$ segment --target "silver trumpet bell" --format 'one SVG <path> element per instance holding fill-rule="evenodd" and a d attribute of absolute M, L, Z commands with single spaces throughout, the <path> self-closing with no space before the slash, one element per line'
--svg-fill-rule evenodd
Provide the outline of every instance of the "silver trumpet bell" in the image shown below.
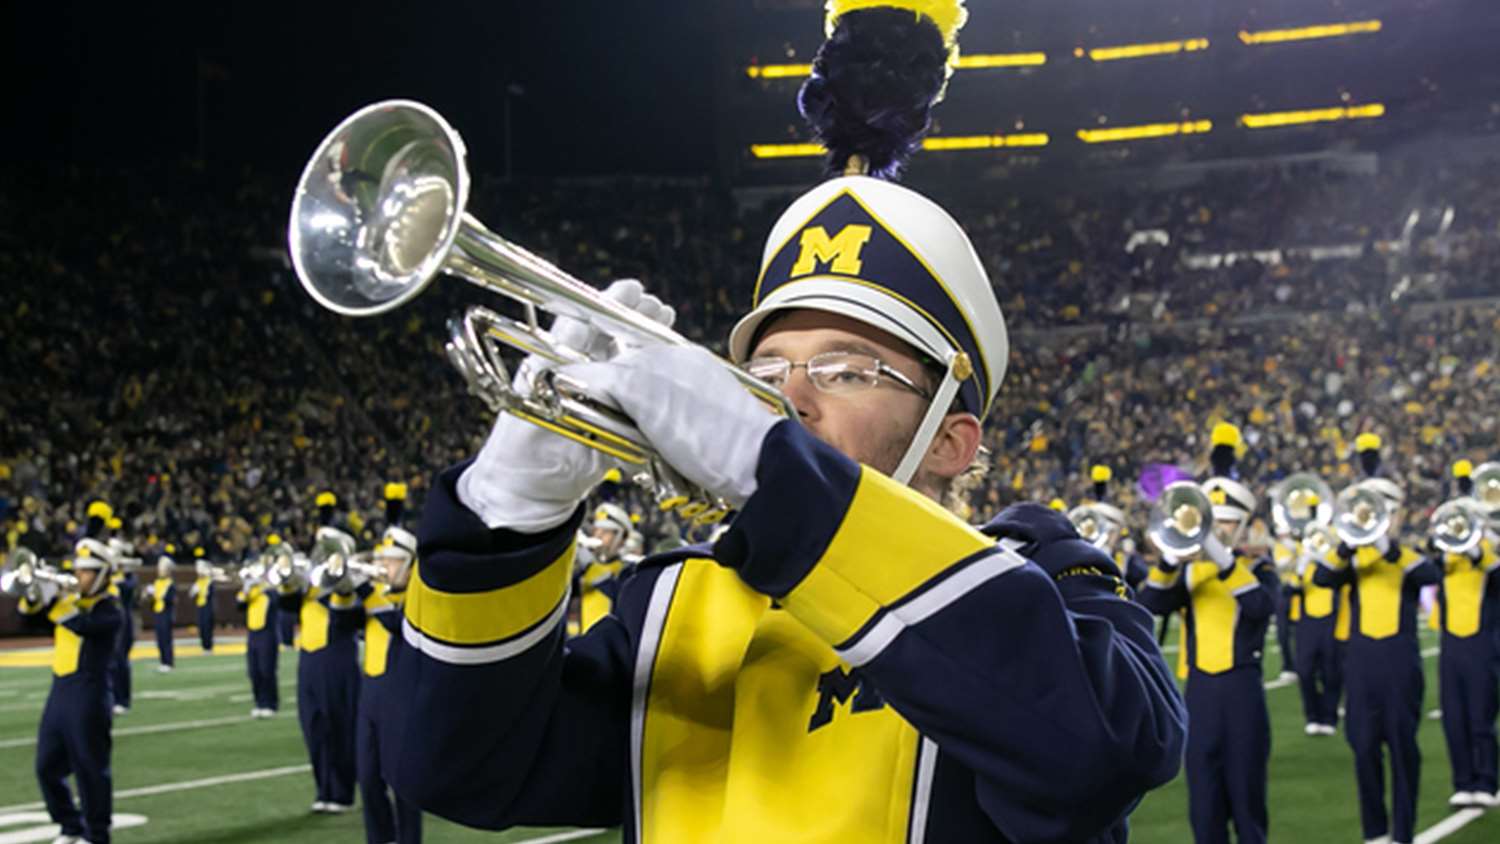
<path fill-rule="evenodd" d="M 1391 508 L 1386 497 L 1362 481 L 1347 487 L 1339 493 L 1335 500 L 1333 525 L 1338 538 L 1349 546 L 1358 547 L 1371 544 L 1388 533 L 1392 518 Z"/>
<path fill-rule="evenodd" d="M 1093 506 L 1085 504 L 1076 507 L 1068 512 L 1067 517 L 1074 526 L 1081 538 L 1098 548 L 1107 550 L 1113 547 L 1119 528 L 1113 520 Z"/>
<path fill-rule="evenodd" d="M 1430 518 L 1430 529 L 1434 544 L 1443 552 L 1449 554 L 1468 554 L 1481 543 L 1485 532 L 1485 517 L 1478 504 L 1471 498 L 1458 498 L 1446 502 L 1436 508 Z"/>
<path fill-rule="evenodd" d="M 1302 540 L 1302 547 L 1315 558 L 1321 560 L 1325 559 L 1337 549 L 1338 536 L 1326 525 L 1319 524 L 1310 527 Z"/>
<path fill-rule="evenodd" d="M 1273 521 L 1278 530 L 1299 538 L 1315 527 L 1328 525 L 1332 520 L 1334 512 L 1334 496 L 1328 484 L 1315 474 L 1304 472 L 1291 475 L 1278 483 L 1271 493 L 1271 506 Z"/>
<path fill-rule="evenodd" d="M 1213 515 L 1212 504 L 1206 492 L 1196 483 L 1184 480 L 1175 482 L 1167 486 L 1152 509 L 1147 534 L 1153 545 L 1162 552 L 1179 558 L 1197 555 L 1213 529 Z"/>
<path fill-rule="evenodd" d="M 515 384 L 499 352 L 506 346 L 558 366 L 587 360 L 584 352 L 561 345 L 538 322 L 538 310 L 583 321 L 612 336 L 617 343 L 691 345 L 682 335 L 602 296 L 599 291 L 491 231 L 465 211 L 470 191 L 465 145 L 459 134 L 433 109 L 411 100 L 388 100 L 365 107 L 344 120 L 321 143 L 303 171 L 292 206 L 289 233 L 291 258 L 301 283 L 317 302 L 348 317 L 380 314 L 410 301 L 440 274 L 450 274 L 518 302 L 525 313 L 521 321 L 476 305 L 450 324 L 446 352 L 472 392 L 496 412 L 504 411 L 612 456 L 627 466 L 626 475 L 652 493 L 661 507 L 700 523 L 718 521 L 730 507 L 696 488 L 663 461 L 632 422 L 612 403 L 589 394 L 587 386 L 555 374 L 550 366 L 529 375 L 530 383 Z M 792 415 L 792 405 L 778 390 L 725 362 L 739 382 L 776 413 Z"/>
<path fill-rule="evenodd" d="M 1472 499 L 1486 516 L 1493 522 L 1500 519 L 1500 462 L 1487 462 L 1474 469 L 1470 476 L 1473 486 Z"/>

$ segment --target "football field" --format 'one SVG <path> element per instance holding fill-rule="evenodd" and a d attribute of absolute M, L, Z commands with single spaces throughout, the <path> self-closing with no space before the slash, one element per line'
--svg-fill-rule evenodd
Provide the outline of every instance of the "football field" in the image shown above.
<path fill-rule="evenodd" d="M 295 653 L 283 650 L 279 667 L 283 709 L 276 719 L 252 722 L 242 645 L 227 644 L 228 653 L 180 657 L 176 672 L 158 675 L 154 658 L 135 661 L 135 709 L 115 723 L 114 763 L 118 841 L 169 844 L 238 844 L 242 842 L 357 842 L 365 840 L 359 812 L 341 816 L 311 815 L 312 783 L 294 711 Z M 1280 657 L 1268 654 L 1268 701 L 1273 724 L 1273 751 L 1270 779 L 1271 838 L 1275 841 L 1326 844 L 1360 841 L 1350 751 L 1342 738 L 1304 737 L 1297 690 L 1274 679 Z M 0 844 L 50 840 L 32 771 L 36 725 L 51 681 L 46 667 L 0 667 Z M 1500 811 L 1453 813 L 1445 807 L 1450 788 L 1447 757 L 1439 722 L 1426 720 L 1419 733 L 1424 762 L 1418 828 L 1428 831 L 1418 841 L 1487 844 L 1500 841 Z M 1149 795 L 1132 817 L 1132 842 L 1188 842 L 1185 787 L 1180 779 Z M 618 842 L 618 833 L 571 830 L 515 830 L 502 834 L 468 830 L 428 816 L 425 841 L 552 844 L 556 842 Z M 1437 707 L 1435 641 L 1424 638 L 1428 674 L 1426 710 Z M 0 652 L 0 665 L 28 661 L 16 652 Z M 148 646 L 137 653 L 155 655 Z"/>

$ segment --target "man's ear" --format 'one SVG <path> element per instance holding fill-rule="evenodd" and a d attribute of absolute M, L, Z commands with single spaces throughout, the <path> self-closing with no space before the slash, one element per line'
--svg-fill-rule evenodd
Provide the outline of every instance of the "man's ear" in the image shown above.
<path fill-rule="evenodd" d="M 946 479 L 955 478 L 967 471 L 975 458 L 982 440 L 982 427 L 977 417 L 970 413 L 961 412 L 949 414 L 943 419 L 923 461 L 923 470 Z"/>

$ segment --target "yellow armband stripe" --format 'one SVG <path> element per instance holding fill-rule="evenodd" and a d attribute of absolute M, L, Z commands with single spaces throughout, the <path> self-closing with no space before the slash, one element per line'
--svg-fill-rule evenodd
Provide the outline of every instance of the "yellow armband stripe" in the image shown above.
<path fill-rule="evenodd" d="M 853 638 L 878 612 L 947 575 L 954 564 L 994 546 L 993 540 L 967 525 L 929 499 L 879 473 L 863 469 L 854 496 L 840 526 L 821 559 L 783 601 L 784 606 L 824 640 L 836 646 Z"/>
<path fill-rule="evenodd" d="M 1168 589 L 1173 587 L 1179 582 L 1182 572 L 1181 567 L 1171 571 L 1163 570 L 1159 565 L 1151 568 L 1147 580 L 1147 585 L 1155 588 Z"/>
<path fill-rule="evenodd" d="M 405 619 L 424 636 L 450 644 L 471 646 L 492 644 L 517 636 L 548 618 L 568 591 L 575 547 L 571 544 L 552 563 L 525 580 L 498 589 L 472 593 L 455 593 L 438 590 L 424 581 L 419 562 L 412 578 L 405 605 Z"/>

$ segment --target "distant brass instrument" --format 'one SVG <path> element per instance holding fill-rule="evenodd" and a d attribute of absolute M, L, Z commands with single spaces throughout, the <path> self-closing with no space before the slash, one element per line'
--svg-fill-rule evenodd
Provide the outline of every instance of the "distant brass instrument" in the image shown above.
<path fill-rule="evenodd" d="M 1166 487 L 1152 510 L 1147 533 L 1149 540 L 1163 553 L 1175 557 L 1183 558 L 1197 555 L 1210 535 L 1214 524 L 1212 504 L 1206 492 L 1196 483 L 1184 480 L 1175 482 Z"/>
<path fill-rule="evenodd" d="M 1271 492 L 1271 506 L 1273 521 L 1279 531 L 1301 539 L 1312 528 L 1330 524 L 1334 514 L 1334 496 L 1328 484 L 1315 474 L 1305 472 L 1290 475 L 1275 486 Z"/>
<path fill-rule="evenodd" d="M 1372 544 L 1388 533 L 1393 516 L 1392 509 L 1387 499 L 1368 482 L 1362 482 L 1349 486 L 1340 492 L 1335 501 L 1334 527 L 1338 536 L 1345 544 L 1356 547 Z"/>
<path fill-rule="evenodd" d="M 1107 550 L 1112 548 L 1119 533 L 1119 525 L 1106 513 L 1094 505 L 1084 504 L 1073 508 L 1067 515 L 1080 537 L 1096 547 Z"/>
<path fill-rule="evenodd" d="M 1472 497 L 1484 514 L 1492 519 L 1500 518 L 1500 462 L 1488 462 L 1474 469 L 1470 476 L 1473 484 Z"/>
<path fill-rule="evenodd" d="M 296 592 L 306 587 L 309 568 L 306 558 L 296 554 L 288 547 L 283 544 L 274 547 L 270 555 L 272 559 L 266 567 L 264 576 L 266 584 L 277 591 L 288 592 Z"/>
<path fill-rule="evenodd" d="M 356 552 L 353 537 L 335 528 L 320 528 L 311 556 L 314 566 L 310 578 L 313 585 L 321 589 L 342 594 L 350 594 L 363 581 L 387 582 L 386 569 L 369 561 L 369 554 Z"/>
<path fill-rule="evenodd" d="M 18 598 L 24 598 L 33 603 L 40 603 L 59 592 L 78 592 L 80 583 L 75 576 L 61 571 L 45 563 L 32 550 L 20 545 L 8 554 L 4 566 L 0 570 L 0 592 Z"/>
<path fill-rule="evenodd" d="M 1477 502 L 1467 497 L 1448 501 L 1436 508 L 1430 518 L 1430 528 L 1434 544 L 1443 552 L 1449 554 L 1468 554 L 1478 547 L 1484 536 L 1486 524 L 1485 516 Z"/>
<path fill-rule="evenodd" d="M 660 507 L 703 524 L 723 519 L 730 506 L 691 484 L 663 460 L 630 419 L 611 402 L 589 394 L 588 386 L 555 372 L 551 367 L 588 360 L 583 351 L 559 344 L 538 322 L 538 310 L 583 321 L 628 344 L 691 345 L 685 337 L 611 300 L 541 258 L 489 230 L 465 210 L 470 189 L 464 141 L 436 111 L 413 101 L 391 100 L 367 106 L 344 120 L 320 143 L 301 176 L 291 210 L 289 245 L 294 268 L 307 292 L 324 307 L 349 317 L 380 314 L 410 301 L 440 274 L 451 274 L 522 304 L 525 320 L 516 320 L 483 307 L 470 307 L 462 319 L 450 321 L 447 353 L 473 393 L 495 411 L 504 411 L 623 461 L 631 478 L 654 495 Z M 776 413 L 792 415 L 792 405 L 777 389 L 724 362 L 741 384 Z M 499 353 L 506 346 L 545 360 L 549 366 L 529 375 L 532 383 L 517 385 Z"/>

